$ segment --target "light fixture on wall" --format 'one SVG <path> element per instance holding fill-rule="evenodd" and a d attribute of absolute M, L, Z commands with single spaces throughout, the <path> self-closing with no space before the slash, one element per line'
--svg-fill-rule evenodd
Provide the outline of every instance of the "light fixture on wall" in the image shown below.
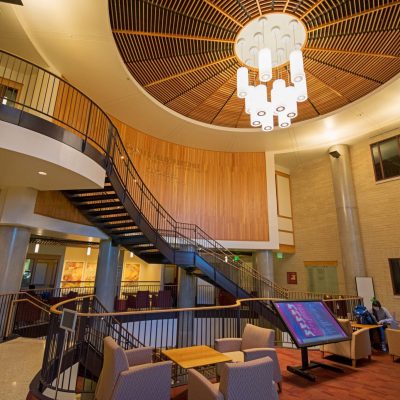
<path fill-rule="evenodd" d="M 40 244 L 38 243 L 36 243 L 34 247 L 34 253 L 38 253 L 40 249 Z"/>
<path fill-rule="evenodd" d="M 282 128 L 290 127 L 292 119 L 296 118 L 298 114 L 297 103 L 306 101 L 308 97 L 306 78 L 304 69 L 303 56 L 301 49 L 306 39 L 306 32 L 302 23 L 288 14 L 278 13 L 272 13 L 252 21 L 240 31 L 236 41 L 235 48 L 237 56 L 244 65 L 237 70 L 237 96 L 245 100 L 245 112 L 250 115 L 250 124 L 254 127 L 260 127 L 266 132 L 274 130 L 274 116 L 278 118 L 278 125 Z M 266 83 L 273 79 L 273 67 L 281 67 L 288 63 L 290 65 L 287 71 L 290 81 L 286 82 L 279 74 L 273 83 L 269 94 Z M 249 68 L 257 73 L 259 83 L 254 82 L 252 86 L 249 81 Z"/>
<path fill-rule="evenodd" d="M 130 252 L 130 258 L 133 258 L 134 255 L 133 252 Z"/>
<path fill-rule="evenodd" d="M 91 254 L 91 246 L 88 246 L 87 249 L 87 253 L 86 251 L 87 256 L 90 256 Z"/>

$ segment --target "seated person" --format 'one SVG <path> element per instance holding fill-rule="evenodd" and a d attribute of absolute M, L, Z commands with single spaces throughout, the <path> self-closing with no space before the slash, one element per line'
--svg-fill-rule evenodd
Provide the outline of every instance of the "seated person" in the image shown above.
<path fill-rule="evenodd" d="M 379 346 L 383 351 L 387 351 L 387 348 L 384 330 L 388 327 L 393 329 L 397 329 L 397 322 L 385 307 L 383 307 L 379 301 L 375 299 L 372 303 L 372 313 L 376 320 L 378 324 L 383 326 L 379 330 Z"/>
<path fill-rule="evenodd" d="M 374 316 L 378 324 L 383 325 L 385 325 L 385 327 L 389 327 L 393 329 L 398 329 L 397 322 L 385 307 L 383 307 L 379 301 L 375 299 L 372 303 L 372 313 Z"/>

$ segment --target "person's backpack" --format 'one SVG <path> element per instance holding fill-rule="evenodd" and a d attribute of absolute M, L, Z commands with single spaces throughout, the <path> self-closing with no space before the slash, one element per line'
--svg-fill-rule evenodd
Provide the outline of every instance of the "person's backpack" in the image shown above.
<path fill-rule="evenodd" d="M 358 323 L 363 324 L 372 325 L 377 323 L 375 317 L 370 313 L 366 307 L 362 305 L 359 305 L 355 307 L 354 312 L 355 315 Z"/>

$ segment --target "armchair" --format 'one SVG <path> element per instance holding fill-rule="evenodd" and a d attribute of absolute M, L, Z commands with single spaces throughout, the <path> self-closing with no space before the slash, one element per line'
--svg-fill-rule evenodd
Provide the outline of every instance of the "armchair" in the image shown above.
<path fill-rule="evenodd" d="M 221 368 L 221 378 L 219 383 L 212 383 L 196 370 L 192 369 L 188 369 L 188 400 L 241 400 L 245 399 L 260 400 L 278 400 L 278 395 L 273 383 L 273 369 L 274 371 L 273 361 L 268 357 L 262 358 L 246 362 L 223 364 Z"/>
<path fill-rule="evenodd" d="M 250 324 L 246 324 L 242 337 L 243 338 L 225 338 L 215 340 L 215 349 L 220 352 L 225 354 L 230 357 L 233 361 L 238 362 L 249 361 L 268 356 L 272 359 L 274 367 L 273 370 L 273 380 L 277 385 L 280 392 L 282 388 L 281 387 L 282 377 L 278 358 L 274 347 L 275 335 L 275 331 Z M 220 369 L 218 366 L 218 373 Z"/>
<path fill-rule="evenodd" d="M 393 361 L 395 361 L 395 357 L 400 357 L 400 330 L 392 329 L 388 328 L 385 332 L 386 332 L 387 342 L 388 342 L 389 354 L 393 356 Z"/>
<path fill-rule="evenodd" d="M 351 338 L 351 340 L 335 343 L 326 344 L 321 347 L 322 355 L 324 357 L 326 352 L 348 358 L 352 360 L 352 366 L 356 368 L 356 361 L 363 358 L 371 359 L 371 342 L 368 328 L 364 328 L 353 332 L 350 321 L 347 319 L 337 319 L 343 328 Z"/>
<path fill-rule="evenodd" d="M 172 361 L 161 362 L 152 364 L 152 348 L 138 348 L 125 351 L 109 336 L 104 339 L 104 356 L 103 367 L 97 385 L 95 393 L 95 400 L 151 400 L 153 399 L 170 400 L 170 395 L 171 369 Z"/>

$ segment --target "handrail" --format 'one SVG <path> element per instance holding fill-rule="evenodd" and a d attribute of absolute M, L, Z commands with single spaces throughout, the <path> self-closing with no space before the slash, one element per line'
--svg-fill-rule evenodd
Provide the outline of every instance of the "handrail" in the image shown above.
<path fill-rule="evenodd" d="M 234 304 L 226 305 L 194 307 L 169 309 L 151 310 L 143 310 L 127 311 L 113 312 L 91 313 L 86 313 L 78 312 L 77 315 L 81 317 L 116 317 L 134 315 L 156 315 L 165 313 L 167 314 L 184 312 L 189 311 L 205 311 L 225 309 L 237 309 L 242 303 L 260 301 L 264 302 L 271 301 L 281 301 L 283 298 L 265 297 L 253 297 L 247 298 L 237 299 Z M 54 305 L 50 309 L 50 313 L 60 315 L 63 313 L 57 308 L 64 306 L 73 300 L 93 299 L 97 297 L 94 295 L 87 295 L 85 296 L 77 297 L 73 299 L 68 299 Z M 352 301 L 351 300 L 357 301 L 362 298 L 358 296 L 350 296 L 345 299 L 340 300 Z M 324 301 L 334 301 L 338 299 L 325 299 L 319 298 Z"/>

